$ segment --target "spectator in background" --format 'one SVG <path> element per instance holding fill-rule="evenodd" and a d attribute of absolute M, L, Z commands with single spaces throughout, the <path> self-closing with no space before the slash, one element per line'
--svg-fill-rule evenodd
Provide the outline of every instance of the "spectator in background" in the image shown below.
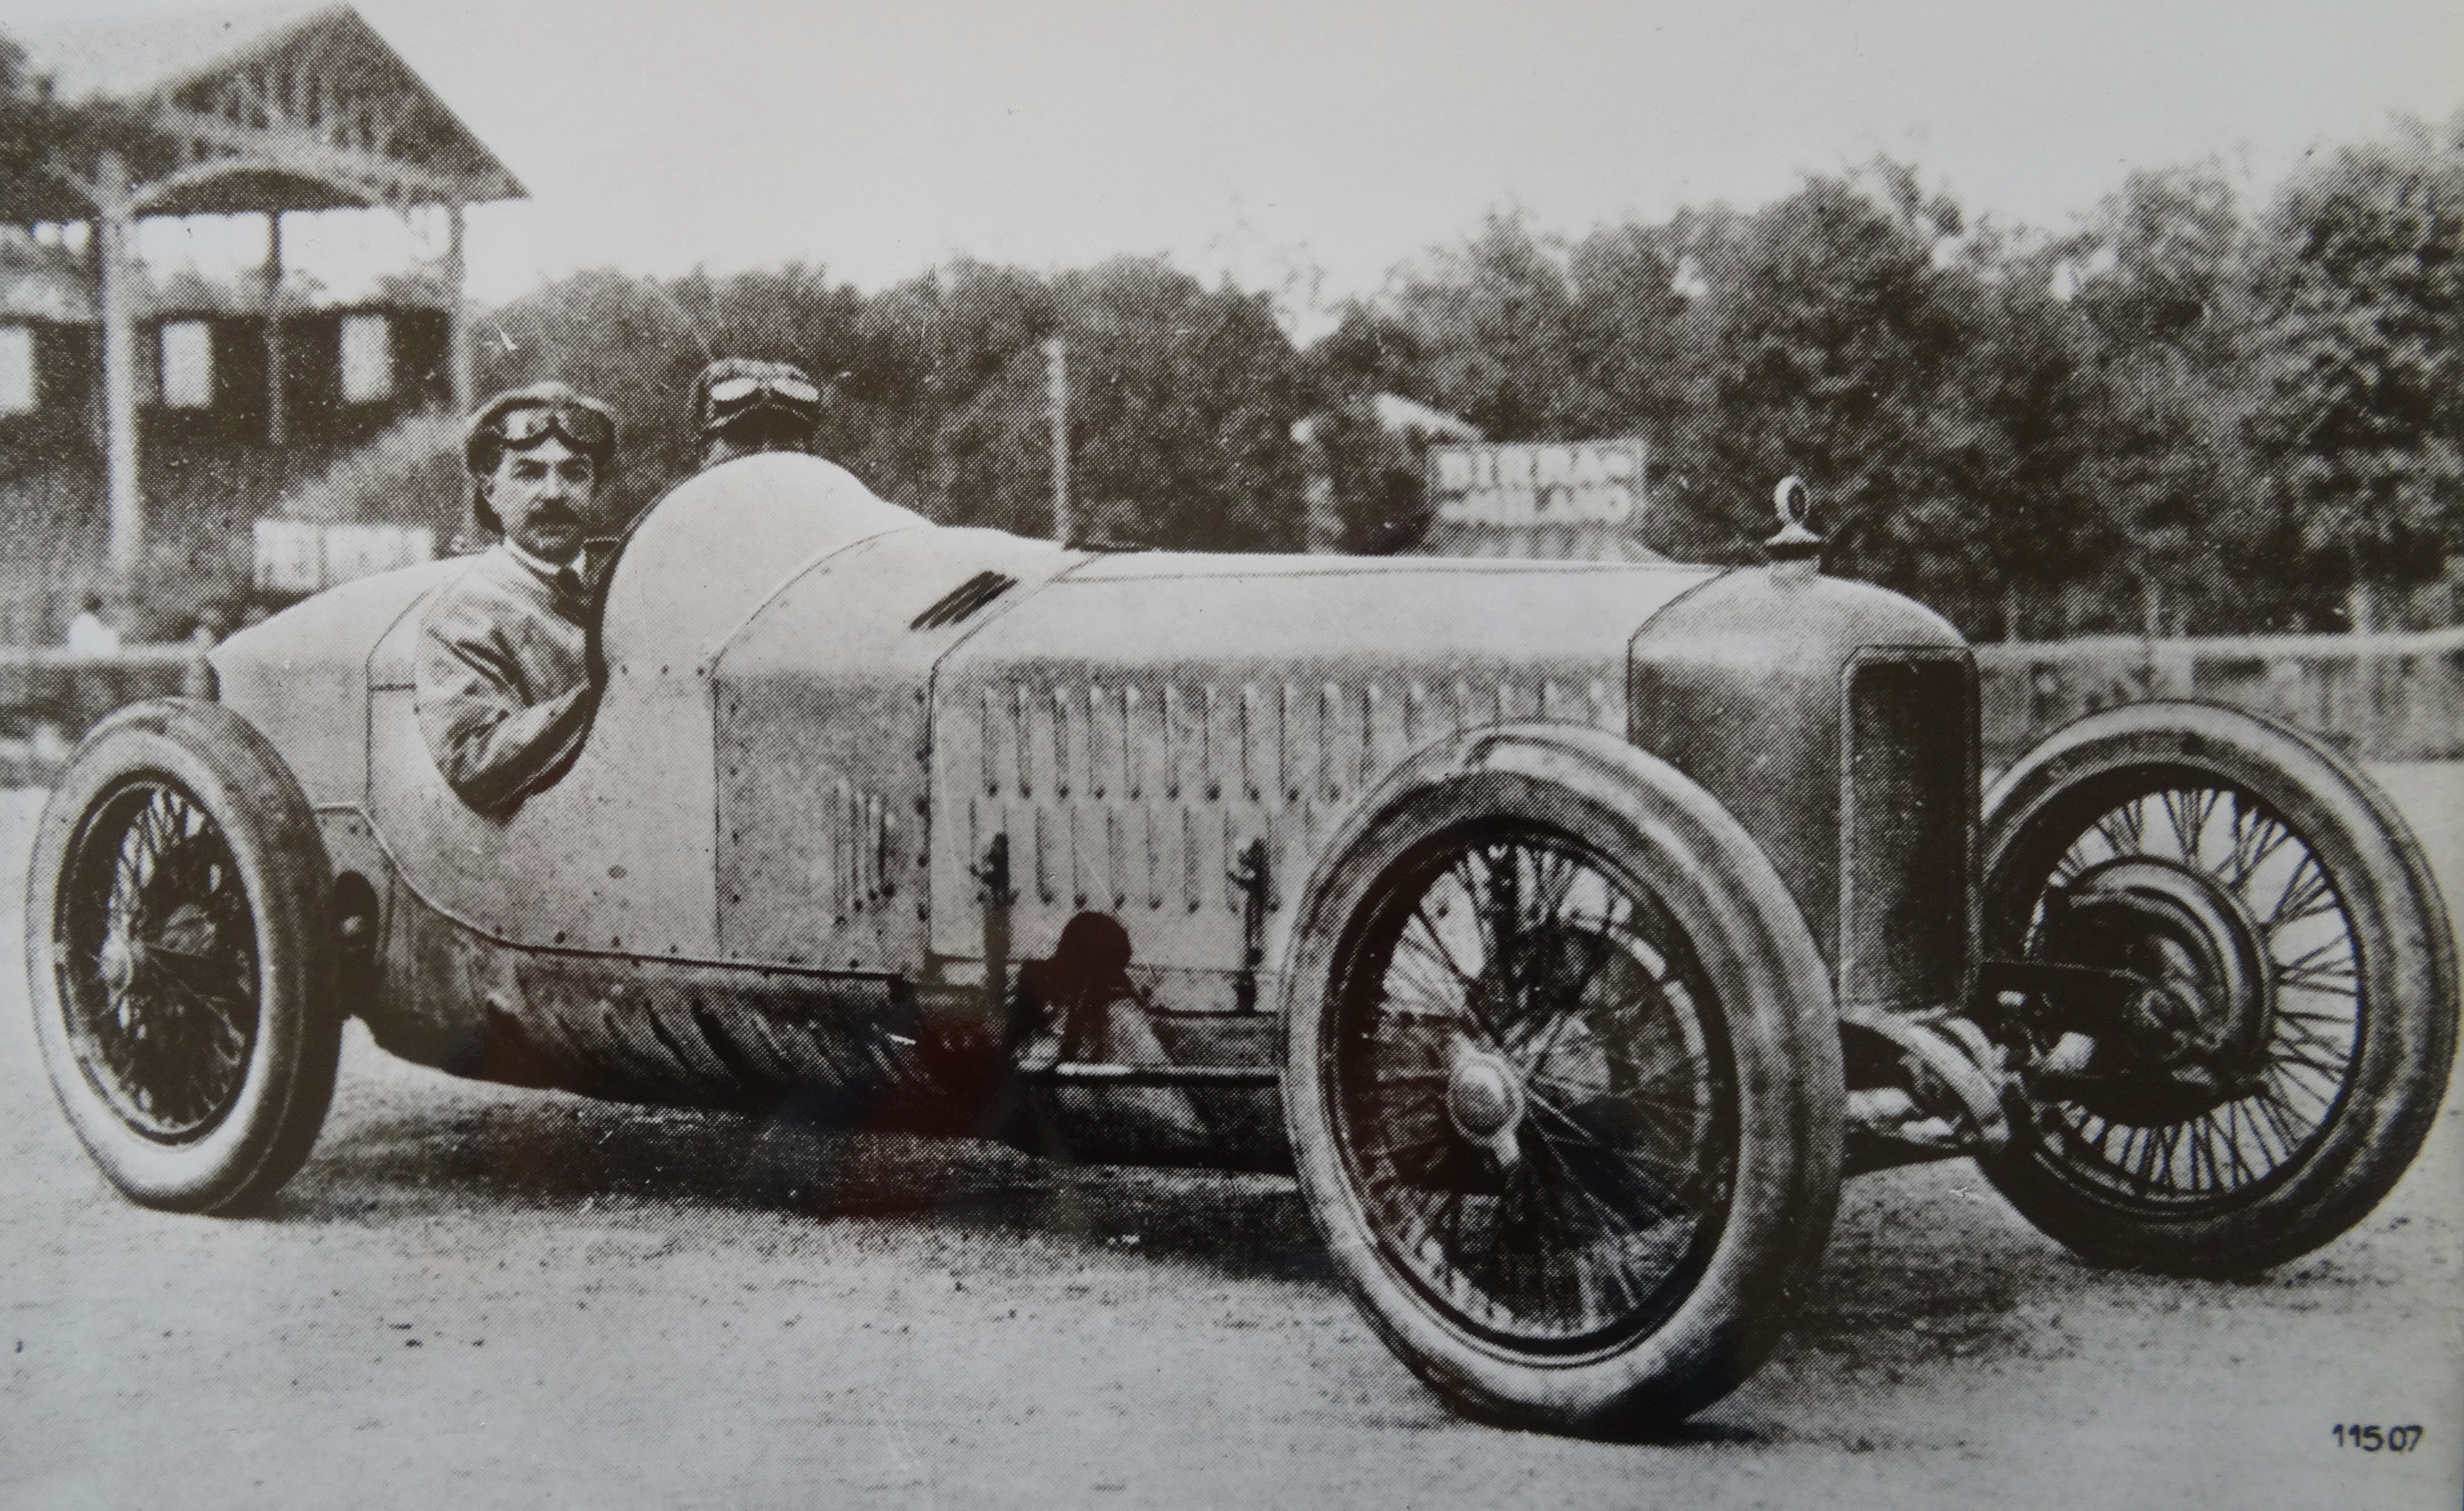
<path fill-rule="evenodd" d="M 689 402 L 689 416 L 700 447 L 699 467 L 705 470 L 739 456 L 767 451 L 809 452 L 821 410 L 821 390 L 805 372 L 788 363 L 725 357 L 706 366 L 695 380 Z"/>
<path fill-rule="evenodd" d="M 216 696 L 216 679 L 207 655 L 230 633 L 230 617 L 221 604 L 209 602 L 201 609 L 187 641 L 193 657 L 185 675 L 183 691 L 189 696 L 209 700 Z"/>
<path fill-rule="evenodd" d="M 87 655 L 110 655 L 120 650 L 121 644 L 121 632 L 102 615 L 103 602 L 99 594 L 89 591 L 81 599 L 81 611 L 69 624 L 64 643 L 71 651 Z"/>
<path fill-rule="evenodd" d="M 208 603 L 200 611 L 190 636 L 190 642 L 200 652 L 210 649 L 230 634 L 231 617 L 220 603 Z"/>

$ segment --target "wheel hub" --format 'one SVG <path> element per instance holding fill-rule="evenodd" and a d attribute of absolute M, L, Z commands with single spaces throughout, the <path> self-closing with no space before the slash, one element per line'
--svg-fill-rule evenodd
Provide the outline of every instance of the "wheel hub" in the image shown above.
<path fill-rule="evenodd" d="M 2203 1114 L 2240 1095 L 2251 1062 L 2266 1042 L 2272 996 L 2260 927 L 2238 899 L 2211 877 L 2165 861 L 2131 857 L 2081 875 L 2048 939 L 2052 953 L 2065 960 L 2136 974 L 2149 983 L 2120 1008 L 2078 1088 L 2077 1099 L 2101 1115 L 2140 1126 L 2159 1126 Z"/>
<path fill-rule="evenodd" d="M 1466 1139 L 1486 1145 L 1510 1132 L 1524 1113 L 1524 1099 L 1519 1077 L 1511 1066 L 1492 1055 L 1467 1051 L 1458 1060 L 1447 1082 L 1446 1106 L 1455 1127 Z"/>
<path fill-rule="evenodd" d="M 135 945 L 124 932 L 115 931 L 104 941 L 98 954 L 98 971 L 106 989 L 115 996 L 126 992 L 135 974 L 137 953 Z"/>

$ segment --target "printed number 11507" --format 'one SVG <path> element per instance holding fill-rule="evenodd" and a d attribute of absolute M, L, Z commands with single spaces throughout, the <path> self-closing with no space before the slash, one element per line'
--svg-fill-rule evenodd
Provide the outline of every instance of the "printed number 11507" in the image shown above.
<path fill-rule="evenodd" d="M 2341 1446 L 2359 1448 L 2365 1452 L 2406 1453 L 2417 1448 L 2422 1439 L 2424 1429 L 2418 1425 L 2386 1426 L 2377 1425 L 2337 1424 L 2332 1430 L 2336 1442 Z"/>

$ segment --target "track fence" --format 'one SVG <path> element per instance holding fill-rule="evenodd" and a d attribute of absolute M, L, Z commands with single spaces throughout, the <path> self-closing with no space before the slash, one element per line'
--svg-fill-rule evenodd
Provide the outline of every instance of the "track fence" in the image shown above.
<path fill-rule="evenodd" d="M 2191 698 L 2244 708 L 2321 734 L 2359 759 L 2382 762 L 2464 758 L 2464 627 L 2418 633 L 2284 635 L 2154 640 L 2115 636 L 2049 643 L 2005 643 L 1979 645 L 1986 762 L 2005 766 L 2052 731 L 2098 709 L 2158 698 Z"/>
<path fill-rule="evenodd" d="M 212 675 L 200 643 L 135 644 L 108 653 L 87 653 L 57 646 L 0 646 L 0 786 L 42 785 L 50 781 L 78 736 L 111 711 L 152 696 L 211 694 Z"/>

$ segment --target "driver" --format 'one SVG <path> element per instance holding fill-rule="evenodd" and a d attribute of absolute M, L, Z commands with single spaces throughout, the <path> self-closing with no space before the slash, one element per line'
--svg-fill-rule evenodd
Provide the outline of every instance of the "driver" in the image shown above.
<path fill-rule="evenodd" d="M 707 365 L 693 383 L 689 402 L 689 418 L 700 444 L 699 468 L 705 470 L 739 456 L 767 451 L 809 451 L 821 411 L 821 388 L 801 369 L 788 363 L 742 358 L 722 358 Z"/>
<path fill-rule="evenodd" d="M 467 805 L 501 818 L 559 776 L 578 750 L 591 719 L 596 690 L 586 668 L 588 588 L 578 567 L 599 484 L 614 457 L 617 424 L 609 407 L 555 382 L 496 394 L 474 410 L 466 427 L 463 458 L 477 486 L 476 520 L 502 537 L 438 595 L 424 618 L 416 668 L 416 708 L 423 735 L 443 777 Z"/>

